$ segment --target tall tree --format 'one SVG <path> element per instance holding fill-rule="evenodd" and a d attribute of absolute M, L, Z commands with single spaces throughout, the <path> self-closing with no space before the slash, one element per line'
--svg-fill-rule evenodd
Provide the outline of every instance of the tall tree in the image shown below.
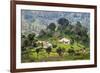
<path fill-rule="evenodd" d="M 47 27 L 47 29 L 50 29 L 51 31 L 55 31 L 56 26 L 55 23 L 50 23 Z"/>
<path fill-rule="evenodd" d="M 35 38 L 35 33 L 32 33 L 27 36 L 27 37 L 30 44 L 30 46 L 32 46 L 34 38 Z"/>
<path fill-rule="evenodd" d="M 69 24 L 69 20 L 65 18 L 61 18 L 59 19 L 58 20 L 58 24 L 60 24 L 62 26 L 67 26 Z"/>
<path fill-rule="evenodd" d="M 57 21 L 59 25 L 58 30 L 60 30 L 62 34 L 63 32 L 69 24 L 69 20 L 65 18 L 59 18 L 61 19 L 57 19 L 59 20 Z"/>

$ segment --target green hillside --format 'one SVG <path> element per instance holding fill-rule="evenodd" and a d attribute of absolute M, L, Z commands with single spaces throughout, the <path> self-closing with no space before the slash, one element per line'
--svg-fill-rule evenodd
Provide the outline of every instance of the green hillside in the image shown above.
<path fill-rule="evenodd" d="M 21 46 L 21 62 L 39 62 L 56 61 L 60 61 L 77 60 L 85 60 L 90 59 L 90 51 L 89 46 L 90 42 L 88 41 L 90 41 L 89 32 L 87 28 L 83 26 L 82 25 L 80 21 L 76 21 L 76 24 L 75 25 L 71 25 L 68 19 L 64 18 L 59 18 L 56 23 L 54 22 L 50 23 L 46 28 L 47 29 L 41 29 L 41 30 L 38 35 L 38 37 L 36 33 L 30 33 L 26 35 L 22 33 L 21 42 L 22 43 Z"/>

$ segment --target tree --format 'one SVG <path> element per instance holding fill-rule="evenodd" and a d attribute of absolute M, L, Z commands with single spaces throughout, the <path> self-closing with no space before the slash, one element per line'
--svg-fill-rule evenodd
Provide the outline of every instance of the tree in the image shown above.
<path fill-rule="evenodd" d="M 25 38 L 27 37 L 23 34 L 22 33 L 21 38 Z"/>
<path fill-rule="evenodd" d="M 49 48 L 46 48 L 46 52 L 48 53 L 48 56 L 52 50 L 51 47 L 47 47 Z"/>
<path fill-rule="evenodd" d="M 33 44 L 33 47 L 38 47 L 37 43 L 35 41 Z"/>
<path fill-rule="evenodd" d="M 75 28 L 74 31 L 76 34 L 82 33 L 81 32 L 82 25 L 78 20 L 76 24 L 74 27 Z"/>
<path fill-rule="evenodd" d="M 47 29 L 50 29 L 51 31 L 55 31 L 56 26 L 55 23 L 50 23 L 47 27 Z"/>
<path fill-rule="evenodd" d="M 58 46 L 55 44 L 53 44 L 53 48 L 56 48 Z"/>
<path fill-rule="evenodd" d="M 34 40 L 35 34 L 33 33 L 28 35 L 28 40 L 32 42 Z"/>
<path fill-rule="evenodd" d="M 56 51 L 60 57 L 61 55 L 62 57 L 63 50 L 60 48 L 59 47 Z"/>
<path fill-rule="evenodd" d="M 75 40 L 78 42 L 76 43 L 80 42 L 84 45 L 88 47 L 89 47 L 89 39 L 88 32 L 88 28 L 87 28 L 83 26 L 82 25 L 78 20 L 77 23 L 76 23 L 74 31 L 75 35 Z"/>
<path fill-rule="evenodd" d="M 68 26 L 69 22 L 69 20 L 65 18 L 61 18 L 59 19 L 58 20 L 58 24 L 60 24 L 62 26 Z"/>
<path fill-rule="evenodd" d="M 70 48 L 72 49 L 68 49 L 69 56 L 70 55 L 74 55 L 75 53 L 74 49 Z"/>
<path fill-rule="evenodd" d="M 65 29 L 64 33 L 67 35 L 72 35 L 73 25 L 69 24 Z"/>
<path fill-rule="evenodd" d="M 69 20 L 65 18 L 59 18 L 61 19 L 57 19 L 59 20 L 57 21 L 59 25 L 58 28 L 59 31 L 60 29 L 60 33 L 63 34 L 63 33 L 68 25 L 69 25 Z"/>
<path fill-rule="evenodd" d="M 24 42 L 24 46 L 28 47 L 27 46 L 29 45 L 29 41 L 26 39 Z"/>
<path fill-rule="evenodd" d="M 81 23 L 78 21 L 76 22 L 78 23 L 76 23 L 71 31 L 74 35 L 73 39 L 74 38 L 73 40 L 77 41 L 77 43 L 81 41 L 82 37 L 82 27 L 83 27 Z M 83 36 L 84 36 L 84 35 L 83 34 Z"/>
<path fill-rule="evenodd" d="M 22 44 L 21 42 L 21 47 L 22 51 L 25 51 L 27 49 L 25 48 L 29 46 L 29 41 L 26 39 L 22 40 L 23 42 Z"/>

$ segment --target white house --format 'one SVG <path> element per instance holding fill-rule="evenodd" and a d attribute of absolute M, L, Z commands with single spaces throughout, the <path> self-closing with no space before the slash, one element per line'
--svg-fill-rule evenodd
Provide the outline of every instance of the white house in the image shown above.
<path fill-rule="evenodd" d="M 43 48 L 45 48 L 52 47 L 52 44 L 48 42 L 43 42 Z"/>
<path fill-rule="evenodd" d="M 63 38 L 58 41 L 65 44 L 70 44 L 70 40 L 66 38 Z"/>

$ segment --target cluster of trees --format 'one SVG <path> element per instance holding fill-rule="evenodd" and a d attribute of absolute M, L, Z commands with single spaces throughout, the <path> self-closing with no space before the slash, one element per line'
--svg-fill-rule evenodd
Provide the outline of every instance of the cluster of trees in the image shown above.
<path fill-rule="evenodd" d="M 31 33 L 27 35 L 22 34 L 21 37 L 21 50 L 24 51 L 28 48 L 31 48 L 32 46 L 36 46 L 36 43 L 34 43 L 38 40 L 35 39 L 35 34 L 33 32 L 31 35 Z"/>
<path fill-rule="evenodd" d="M 81 23 L 80 21 L 76 21 L 76 24 L 72 25 L 71 26 L 71 22 L 67 19 L 65 18 L 61 18 L 57 20 L 57 23 L 59 24 L 51 23 L 47 26 L 47 29 L 41 30 L 39 36 L 40 38 L 45 37 L 46 38 L 53 37 L 54 36 L 55 38 L 54 34 L 55 36 L 55 33 L 57 38 L 66 36 L 70 38 L 71 40 L 72 45 L 74 42 L 80 43 L 87 47 L 89 47 L 89 41 L 90 37 L 89 36 L 89 32 L 88 28 L 84 27 Z"/>

